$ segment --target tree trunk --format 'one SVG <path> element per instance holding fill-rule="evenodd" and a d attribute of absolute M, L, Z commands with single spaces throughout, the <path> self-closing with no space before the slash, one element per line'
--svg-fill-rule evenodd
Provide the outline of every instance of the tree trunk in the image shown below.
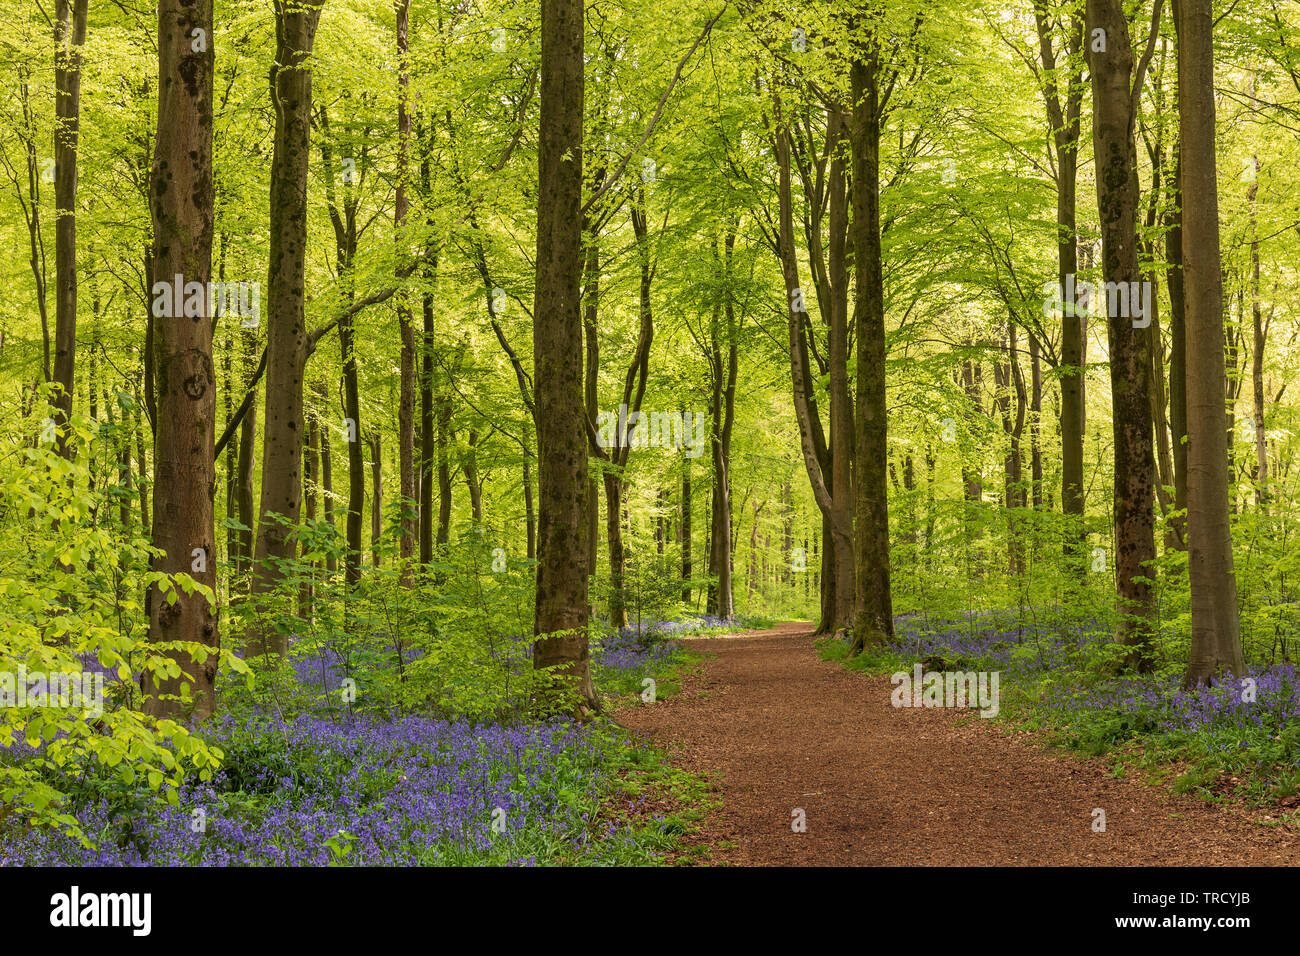
<path fill-rule="evenodd" d="M 271 91 L 276 117 L 271 176 L 266 385 L 263 466 L 252 594 L 257 595 L 274 591 L 283 576 L 277 564 L 292 557 L 291 534 L 300 517 L 303 426 L 303 380 L 307 349 L 304 307 L 308 177 L 312 79 L 309 63 L 323 0 L 303 0 L 302 4 L 276 0 L 277 52 L 271 75 Z M 249 638 L 248 655 L 287 654 L 287 637 L 268 625 L 255 629 Z"/>
<path fill-rule="evenodd" d="M 54 398 L 54 422 L 60 426 L 55 444 L 60 455 L 70 459 L 74 452 L 68 425 L 72 413 L 77 322 L 77 218 L 78 156 L 82 47 L 86 40 L 87 0 L 57 0 L 55 27 L 55 79 L 57 124 L 54 137 L 56 241 L 56 307 L 53 382 L 61 388 Z"/>
<path fill-rule="evenodd" d="M 1255 480 L 1256 488 L 1256 506 L 1262 510 L 1266 509 L 1268 498 L 1268 473 L 1267 440 L 1265 421 L 1264 360 L 1268 325 L 1263 319 L 1260 296 L 1260 251 L 1257 202 L 1258 176 L 1261 167 L 1257 156 L 1252 156 L 1255 175 L 1248 192 L 1250 207 L 1251 247 L 1252 349 L 1251 353 L 1253 414 L 1256 452 Z"/>
<path fill-rule="evenodd" d="M 1188 458 L 1187 439 L 1186 340 L 1184 277 L 1182 253 L 1181 143 L 1174 151 L 1174 172 L 1165 240 L 1166 256 L 1166 284 L 1170 301 L 1169 321 L 1171 338 L 1171 351 L 1169 365 L 1169 395 L 1171 439 L 1175 495 L 1174 509 L 1185 513 L 1187 506 L 1187 466 Z M 1171 523 L 1180 548 L 1186 550 L 1186 518 L 1178 517 Z"/>
<path fill-rule="evenodd" d="M 1054 75 L 1058 67 L 1045 0 L 1035 0 L 1034 9 L 1044 75 L 1044 94 L 1056 149 L 1057 181 L 1058 282 L 1062 291 L 1072 282 L 1078 268 L 1076 213 L 1077 173 L 1082 87 L 1079 73 L 1073 62 L 1063 85 Z M 1062 512 L 1082 519 L 1085 507 L 1083 475 L 1084 407 L 1083 381 L 1084 343 L 1082 322 L 1069 303 L 1063 303 L 1060 370 L 1060 425 L 1062 448 Z M 1082 524 L 1076 521 L 1076 527 L 1067 529 L 1062 550 L 1081 576 L 1083 567 Z M 1069 39 L 1065 53 L 1070 59 L 1078 58 L 1083 42 L 1083 23 L 1076 14 L 1070 18 Z"/>
<path fill-rule="evenodd" d="M 212 361 L 212 332 L 206 290 L 211 274 L 214 204 L 212 169 L 213 61 L 211 0 L 160 0 L 158 11 L 159 87 L 156 141 L 149 193 L 154 241 L 152 273 L 160 279 L 178 276 L 183 292 L 193 282 L 204 292 L 189 300 L 194 308 L 176 311 L 175 302 L 157 318 L 154 344 L 158 383 L 158 416 L 156 420 L 153 543 L 161 552 L 152 562 L 153 571 L 189 575 L 195 582 L 215 589 L 216 565 L 214 515 L 216 383 Z M 220 646 L 215 609 L 201 593 L 176 587 L 174 603 L 156 586 L 147 594 L 150 642 L 190 641 L 215 650 Z M 184 703 L 175 697 L 188 684 L 194 715 L 201 720 L 212 714 L 218 659 L 214 653 L 201 660 L 186 652 L 166 652 L 181 666 L 182 676 L 155 681 L 148 671 L 142 679 L 148 713 L 175 718 L 183 713 Z M 196 37 L 203 38 L 202 50 L 194 49 Z"/>
<path fill-rule="evenodd" d="M 882 257 L 879 208 L 879 137 L 878 54 L 872 36 L 869 48 L 856 50 L 849 70 L 854 106 L 851 129 L 853 233 L 856 279 L 854 316 L 857 332 L 857 442 L 854 479 L 856 530 L 856 616 L 852 654 L 894 636 L 890 570 L 890 548 L 887 487 L 886 352 Z"/>
<path fill-rule="evenodd" d="M 848 278 L 846 258 L 848 206 L 845 160 L 848 138 L 847 119 L 839 109 L 831 109 L 828 120 L 833 128 L 834 151 L 829 173 L 829 237 L 828 260 L 830 312 L 828 353 L 829 377 L 831 479 L 831 527 L 853 529 L 854 501 L 852 477 L 854 435 L 854 411 L 849 389 Z M 835 605 L 833 631 L 853 626 L 856 594 L 854 540 L 851 534 L 834 536 Z"/>
<path fill-rule="evenodd" d="M 1215 145 L 1214 69 L 1211 0 L 1181 0 L 1174 8 L 1179 30 L 1179 102 L 1182 151 L 1183 249 L 1186 291 L 1188 426 L 1188 532 L 1192 622 L 1191 648 L 1184 683 L 1187 687 L 1210 685 L 1226 674 L 1239 677 L 1244 671 L 1228 509 L 1227 434 L 1224 429 L 1225 379 Z"/>
<path fill-rule="evenodd" d="M 334 518 L 334 506 L 335 498 L 332 477 L 332 454 L 329 428 L 320 421 L 321 410 L 328 407 L 329 401 L 325 385 L 317 382 L 317 409 L 315 413 L 319 438 L 320 469 L 318 473 L 322 492 L 322 516 L 331 533 L 335 533 Z M 328 573 L 332 575 L 337 571 L 337 560 L 331 549 L 325 556 L 325 567 Z"/>
<path fill-rule="evenodd" d="M 437 465 L 439 496 L 438 523 L 435 543 L 439 549 L 447 545 L 449 538 L 453 490 L 449 455 L 450 427 L 452 408 L 450 400 L 444 395 L 440 399 L 437 427 Z"/>
<path fill-rule="evenodd" d="M 1149 328 L 1142 326 L 1133 302 L 1142 280 L 1137 257 L 1137 193 L 1134 108 L 1139 90 L 1132 89 L 1134 67 L 1127 22 L 1121 0 L 1087 0 L 1089 36 L 1099 29 L 1104 31 L 1104 51 L 1095 40 L 1089 45 L 1094 105 L 1094 149 L 1097 160 L 1097 188 L 1103 246 L 1103 275 L 1120 293 L 1107 299 L 1113 417 L 1115 496 L 1114 526 L 1117 603 L 1122 619 L 1115 639 L 1132 648 L 1124 663 L 1144 672 L 1153 665 L 1150 646 L 1155 612 L 1152 562 L 1155 558 L 1153 485 L 1155 468 L 1152 441 Z"/>
<path fill-rule="evenodd" d="M 371 539 L 372 567 L 379 568 L 382 562 L 382 527 L 383 505 L 381 444 L 379 431 L 373 431 L 367 437 L 367 443 L 371 456 L 372 482 L 371 517 Z"/>
<path fill-rule="evenodd" d="M 794 242 L 791 188 L 790 132 L 785 120 L 779 117 L 776 133 L 776 155 L 779 177 L 779 250 L 788 304 L 788 329 L 793 401 L 804 465 L 817 505 L 827 522 L 836 568 L 841 566 L 838 556 L 853 549 L 853 526 L 842 522 L 843 515 L 834 511 L 832 498 L 834 458 L 842 449 L 820 447 L 817 437 L 820 424 L 812 389 L 804 329 L 808 320 L 804 290 L 800 284 L 797 253 Z M 847 625 L 839 613 L 847 606 L 837 577 L 823 576 L 823 588 L 833 595 L 830 615 L 824 615 L 819 630 L 834 631 Z M 823 467 L 823 458 L 828 461 L 829 467 Z"/>
<path fill-rule="evenodd" d="M 307 432 L 303 467 L 304 489 L 304 520 L 309 523 L 314 522 L 317 516 L 317 491 L 320 484 L 320 446 L 321 428 L 317 414 L 306 415 Z M 311 621 L 313 591 L 311 579 L 301 582 L 298 615 L 305 620 Z M 300 546 L 300 552 L 303 557 L 311 550 L 311 542 L 304 540 Z"/>
<path fill-rule="evenodd" d="M 421 346 L 420 405 L 421 416 L 419 461 L 421 478 L 419 545 L 420 564 L 427 567 L 433 559 L 434 529 L 433 492 L 435 463 L 437 454 L 435 436 L 434 356 L 435 336 L 432 281 L 436 273 L 436 265 L 430 264 L 423 275 L 428 286 L 422 297 L 423 333 Z M 427 189 L 427 171 L 425 177 Z"/>
<path fill-rule="evenodd" d="M 537 407 L 550 410 L 538 416 L 539 516 L 533 661 L 536 669 L 552 668 L 578 692 L 578 715 L 600 708 L 589 670 L 586 522 L 588 467 L 583 402 L 583 331 L 580 307 L 582 144 L 584 63 L 583 6 L 580 0 L 543 0 L 541 10 L 541 110 L 538 153 L 539 171 L 534 319 L 534 378 Z M 558 709 L 556 700 L 540 701 L 542 711 Z"/>
<path fill-rule="evenodd" d="M 481 488 L 477 471 L 477 459 L 476 454 L 478 437 L 476 432 L 472 427 L 468 433 L 467 449 L 462 466 L 467 488 L 470 496 L 472 526 L 476 529 L 481 529 L 483 522 L 481 495 Z"/>
<path fill-rule="evenodd" d="M 410 561 L 414 557 L 418 526 L 415 457 L 415 398 L 416 352 L 411 313 L 404 293 L 399 291 L 396 297 L 401 347 L 400 364 L 400 389 L 398 415 L 399 470 L 401 510 L 399 553 L 403 563 L 402 576 L 404 581 L 410 581 Z M 408 204 L 407 192 L 411 126 L 409 107 L 409 0 L 398 0 L 395 4 L 398 57 L 398 148 L 395 203 L 395 231 L 400 249 L 405 250 L 404 234 L 407 226 Z"/>
<path fill-rule="evenodd" d="M 254 481 L 255 449 L 257 426 L 256 401 L 252 401 L 240 423 L 238 447 L 236 501 L 238 519 L 243 528 L 238 533 L 238 549 L 235 567 L 238 574 L 244 574 L 251 570 L 255 540 L 254 536 L 257 519 L 254 492 Z M 245 391 L 254 387 L 258 356 L 256 332 L 250 329 L 240 329 L 244 347 L 243 360 Z"/>
<path fill-rule="evenodd" d="M 682 586 L 681 599 L 684 605 L 690 605 L 692 598 L 691 578 L 693 574 L 692 561 L 693 532 L 692 523 L 692 482 L 690 458 L 684 456 L 682 462 L 680 534 L 681 542 L 681 572 Z"/>
<path fill-rule="evenodd" d="M 708 574 L 717 582 L 710 584 L 706 601 L 706 612 L 729 621 L 735 616 L 733 589 L 732 516 L 730 470 L 735 391 L 738 373 L 738 341 L 732 287 L 732 266 L 736 234 L 734 228 L 729 228 L 724 241 L 724 255 L 721 263 L 726 296 L 720 309 L 715 305 L 710 332 L 711 424 L 710 447 L 714 480 L 710 512 L 711 530 Z M 727 351 L 724 366 L 718 317 L 719 310 L 726 318 Z"/>

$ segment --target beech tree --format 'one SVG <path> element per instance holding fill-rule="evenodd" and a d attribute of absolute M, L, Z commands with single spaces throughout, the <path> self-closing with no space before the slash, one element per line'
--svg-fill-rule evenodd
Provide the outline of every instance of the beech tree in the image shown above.
<path fill-rule="evenodd" d="M 539 490 L 534 663 L 537 669 L 552 668 L 566 677 L 578 694 L 580 712 L 599 707 L 589 668 L 586 525 L 587 489 L 587 439 L 584 423 L 582 360 L 583 353 L 579 287 L 582 256 L 583 7 L 579 0 L 544 0 L 541 13 L 542 64 L 540 134 L 538 161 L 537 253 L 534 301 L 534 380 L 538 406 L 546 410 L 537 420 Z"/>
<path fill-rule="evenodd" d="M 1186 295 L 1188 446 L 1188 556 L 1191 592 L 1192 642 L 1184 683 L 1187 687 L 1213 683 L 1225 675 L 1241 675 L 1244 669 L 1239 628 L 1238 601 L 1229 518 L 1227 436 L 1224 424 L 1225 390 L 1223 312 L 1216 169 L 1214 67 L 1212 10 L 1208 0 L 1175 0 L 1179 37 L 1179 111 L 1181 135 L 1182 257 Z"/>
<path fill-rule="evenodd" d="M 1155 471 L 1150 390 L 1150 316 L 1142 314 L 1137 295 L 1144 280 L 1138 265 L 1135 117 L 1145 73 L 1157 41 L 1162 0 L 1154 0 L 1150 29 L 1140 58 L 1134 62 L 1127 16 L 1120 0 L 1089 0 L 1087 7 L 1088 48 L 1093 94 L 1093 138 L 1098 170 L 1096 180 L 1101 225 L 1111 380 L 1116 498 L 1114 516 L 1116 588 L 1121 620 L 1116 639 L 1133 648 L 1128 662 L 1142 671 L 1153 666 L 1149 647 L 1154 617 L 1154 483 Z"/>
<path fill-rule="evenodd" d="M 309 145 L 312 85 L 310 59 L 323 4 L 309 0 L 276 0 L 277 52 L 270 79 L 276 121 L 271 173 L 270 224 L 270 262 L 268 280 L 267 366 L 265 391 L 264 450 L 253 584 L 254 595 L 270 591 L 281 576 L 280 563 L 293 555 L 292 529 L 299 519 L 302 491 L 302 455 L 304 436 L 303 383 L 309 343 L 305 314 L 305 284 Z M 250 654 L 287 654 L 287 634 L 268 628 L 250 642 Z"/>
<path fill-rule="evenodd" d="M 155 325 L 154 342 L 158 409 L 154 439 L 153 542 L 160 552 L 152 567 L 162 573 L 187 575 L 205 590 L 178 586 L 170 592 L 157 585 L 149 593 L 149 640 L 164 646 L 176 660 L 178 673 L 158 680 L 147 671 L 144 688 L 151 713 L 174 716 L 192 708 L 196 717 L 208 716 L 213 710 L 217 657 L 200 649 L 220 647 L 213 591 L 216 581 L 214 513 L 216 381 L 212 359 L 212 328 L 208 287 L 211 276 L 214 205 L 212 167 L 213 20 L 211 0 L 161 0 L 158 12 L 158 117 L 151 178 L 150 205 L 154 238 L 152 264 Z"/>

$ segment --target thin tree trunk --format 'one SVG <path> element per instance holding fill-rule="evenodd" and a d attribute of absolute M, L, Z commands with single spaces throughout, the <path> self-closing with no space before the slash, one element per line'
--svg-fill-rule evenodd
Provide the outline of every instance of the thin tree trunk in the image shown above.
<path fill-rule="evenodd" d="M 1175 494 L 1174 505 L 1176 510 L 1185 514 L 1187 506 L 1187 474 L 1188 455 L 1187 442 L 1186 339 L 1184 277 L 1182 253 L 1181 143 L 1174 150 L 1174 172 L 1165 239 L 1166 283 L 1170 301 L 1169 319 L 1171 343 L 1169 367 L 1169 397 L 1172 456 Z M 1177 517 L 1171 524 L 1180 549 L 1187 550 L 1186 517 Z"/>
<path fill-rule="evenodd" d="M 690 458 L 685 455 L 682 460 L 680 533 L 681 537 L 681 574 L 682 586 L 681 599 L 684 604 L 690 606 L 692 599 L 691 579 L 693 574 L 692 559 L 693 536 L 692 519 L 692 480 Z"/>
<path fill-rule="evenodd" d="M 1034 10 L 1044 75 L 1043 89 L 1056 150 L 1057 184 L 1058 281 L 1062 290 L 1072 283 L 1078 268 L 1076 212 L 1078 150 L 1083 89 L 1078 68 L 1071 62 L 1063 83 L 1055 77 L 1059 67 L 1053 45 L 1046 0 L 1035 0 Z M 1084 339 L 1082 322 L 1070 303 L 1063 303 L 1060 372 L 1060 427 L 1062 447 L 1062 512 L 1081 519 L 1085 508 L 1083 469 L 1084 411 L 1083 375 Z M 1077 527 L 1067 529 L 1062 549 L 1081 575 L 1083 562 L 1082 525 L 1076 520 Z M 1083 22 L 1076 13 L 1070 16 L 1067 46 L 1063 52 L 1069 61 L 1077 61 L 1083 45 Z"/>
<path fill-rule="evenodd" d="M 238 520 L 243 527 L 238 533 L 238 549 L 235 565 L 237 573 L 244 574 L 251 570 L 255 541 L 254 537 L 257 519 L 254 491 L 255 448 L 257 428 L 257 414 L 256 401 L 252 401 L 240 423 L 237 466 L 236 504 Z M 258 356 L 256 332 L 250 329 L 240 329 L 244 347 L 243 362 L 245 390 L 256 387 L 254 383 Z"/>
<path fill-rule="evenodd" d="M 435 437 L 434 355 L 435 335 L 432 281 L 436 273 L 436 264 L 432 263 L 426 268 L 424 276 L 427 286 L 422 298 L 423 332 L 421 347 L 420 403 L 421 417 L 419 462 L 421 478 L 419 545 L 420 564 L 427 567 L 433 559 L 434 530 L 433 491 L 436 456 Z M 427 191 L 427 162 L 422 166 Z"/>
<path fill-rule="evenodd" d="M 462 466 L 467 488 L 470 494 L 472 523 L 475 528 L 481 528 L 483 521 L 481 494 L 481 488 L 477 471 L 477 443 L 478 439 L 476 431 L 471 427 L 468 434 L 467 450 Z"/>
<path fill-rule="evenodd" d="M 1257 156 L 1252 156 L 1255 175 L 1248 192 L 1250 208 L 1251 243 L 1252 354 L 1252 385 L 1253 413 L 1256 453 L 1255 481 L 1256 487 L 1256 506 L 1262 510 L 1268 506 L 1268 473 L 1267 440 L 1265 421 L 1264 362 L 1268 323 L 1263 320 L 1260 296 L 1260 278 L 1261 268 L 1257 202 L 1258 176 L 1261 166 Z"/>
<path fill-rule="evenodd" d="M 317 383 L 317 410 L 315 414 L 318 420 L 320 467 L 319 474 L 322 493 L 322 516 L 331 533 L 335 532 L 334 520 L 335 500 L 332 476 L 332 454 L 329 428 L 319 421 L 320 411 L 328 406 L 329 398 L 324 383 Z M 337 571 L 337 560 L 332 549 L 325 554 L 325 566 L 328 573 L 332 575 Z"/>
<path fill-rule="evenodd" d="M 368 434 L 367 443 L 371 456 L 372 479 L 371 536 L 372 566 L 379 569 L 382 562 L 382 523 L 383 507 L 381 446 L 379 433 L 376 431 Z"/>

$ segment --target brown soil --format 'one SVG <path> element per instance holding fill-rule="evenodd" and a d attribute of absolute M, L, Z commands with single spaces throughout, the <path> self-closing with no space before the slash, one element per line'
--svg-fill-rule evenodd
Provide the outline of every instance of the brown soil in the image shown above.
<path fill-rule="evenodd" d="M 1268 865 L 1300 864 L 1300 839 L 1293 830 L 1256 823 L 1245 809 L 1173 794 L 1130 778 L 1113 778 L 1105 761 L 1044 749 L 1026 734 L 1008 735 L 1004 723 L 955 710 L 892 707 L 889 678 L 845 671 L 838 663 L 819 659 L 808 624 L 787 624 L 770 631 L 685 641 L 689 648 L 712 655 L 672 699 L 620 710 L 617 720 L 670 752 L 687 769 L 717 776 L 721 807 L 709 815 L 697 840 L 714 846 L 710 861 L 736 865 Z M 1093 808 L 1105 809 L 1105 832 L 1093 832 Z M 793 831 L 794 810 L 805 811 L 806 832 Z"/>

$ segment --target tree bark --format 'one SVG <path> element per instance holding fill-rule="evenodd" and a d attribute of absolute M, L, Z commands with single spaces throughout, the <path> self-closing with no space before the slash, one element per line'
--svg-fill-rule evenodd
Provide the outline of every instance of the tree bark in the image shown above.
<path fill-rule="evenodd" d="M 244 526 L 238 533 L 238 548 L 235 564 L 236 572 L 241 575 L 251 570 L 255 540 L 255 529 L 257 520 L 254 491 L 255 448 L 257 428 L 256 402 L 252 402 L 241 421 L 239 429 L 237 468 L 236 505 L 239 523 Z M 256 332 L 251 329 L 240 329 L 243 342 L 243 364 L 245 389 L 254 388 L 258 352 Z"/>
<path fill-rule="evenodd" d="M 416 352 L 411 313 L 404 293 L 399 292 L 396 297 L 401 347 L 398 442 L 401 513 L 399 554 L 403 563 L 402 576 L 404 581 L 410 582 L 410 563 L 415 554 L 418 529 L 415 453 L 415 398 Z M 411 116 L 409 110 L 409 0 L 396 0 L 396 30 L 398 54 L 398 149 L 395 204 L 395 231 L 400 248 L 405 250 L 404 235 L 407 226 L 408 204 L 407 192 L 411 129 Z"/>
<path fill-rule="evenodd" d="M 857 351 L 857 445 L 855 458 L 856 576 L 856 616 L 851 654 L 894 636 L 891 587 L 887 481 L 886 352 L 882 256 L 879 207 L 879 150 L 880 128 L 878 84 L 879 55 L 874 34 L 869 34 L 863 45 L 855 49 L 849 72 L 854 106 L 851 127 L 853 242 L 855 257 L 855 315 Z"/>
<path fill-rule="evenodd" d="M 731 545 L 732 519 L 730 471 L 735 392 L 738 373 L 738 342 L 732 288 L 732 265 L 736 234 L 734 228 L 729 228 L 724 240 L 724 254 L 721 262 L 726 298 L 714 311 L 710 330 L 709 351 L 711 390 L 711 423 L 710 446 L 714 479 L 710 512 L 711 529 L 708 574 L 717 582 L 710 584 L 706 597 L 706 612 L 729 621 L 735 616 L 732 571 L 733 557 Z M 718 317 L 719 310 L 725 316 L 727 345 L 724 363 Z"/>
<path fill-rule="evenodd" d="M 183 284 L 198 283 L 205 293 L 196 297 L 197 314 L 157 316 L 154 345 L 158 384 L 158 416 L 156 420 L 153 543 L 161 552 L 152 563 L 153 571 L 188 574 L 195 582 L 216 589 L 216 562 L 214 518 L 216 382 L 212 360 L 212 332 L 206 291 L 211 275 L 214 205 L 212 170 L 213 65 L 211 0 L 160 0 L 158 12 L 159 87 L 156 144 L 151 174 L 150 203 L 154 240 L 152 272 L 160 279 L 181 275 Z M 215 609 L 201 593 L 175 588 L 173 603 L 156 585 L 147 595 L 150 642 L 193 642 L 215 652 L 220 646 Z M 187 684 L 195 718 L 203 719 L 212 714 L 218 659 L 215 653 L 200 657 L 185 651 L 167 652 L 181 666 L 182 676 L 155 681 L 149 672 L 142 679 L 146 710 L 156 716 L 179 717 L 187 708 L 180 696 Z"/>
<path fill-rule="evenodd" d="M 1078 69 L 1069 63 L 1064 97 L 1056 73 L 1058 69 L 1045 0 L 1035 0 L 1034 10 L 1044 75 L 1043 89 L 1056 150 L 1057 181 L 1058 281 L 1062 290 L 1078 270 L 1076 211 L 1077 174 L 1082 88 Z M 1083 379 L 1084 347 L 1082 323 L 1067 302 L 1062 310 L 1060 378 L 1061 399 L 1059 412 L 1062 447 L 1062 510 L 1065 515 L 1083 517 L 1085 506 L 1083 470 L 1084 411 Z M 1080 545 L 1082 526 L 1067 530 L 1062 548 L 1081 575 L 1084 549 Z M 1070 21 L 1067 57 L 1078 58 L 1083 44 L 1083 22 L 1075 14 Z"/>
<path fill-rule="evenodd" d="M 578 0 L 543 0 L 541 8 L 541 110 L 538 153 L 539 171 L 534 322 L 534 379 L 537 404 L 550 412 L 538 417 L 539 523 L 533 658 L 535 669 L 554 669 L 578 693 L 578 715 L 600 708 L 589 670 L 586 522 L 588 467 L 583 402 L 583 331 L 580 305 L 582 152 L 584 75 L 583 4 Z M 556 700 L 542 700 L 540 710 L 556 710 Z"/>
<path fill-rule="evenodd" d="M 68 425 L 72 415 L 77 319 L 77 220 L 78 156 L 82 47 L 85 42 L 88 0 L 56 0 L 55 53 L 56 128 L 54 137 L 56 241 L 56 306 L 53 381 L 61 389 L 54 397 L 54 420 L 57 426 L 56 450 L 70 460 L 74 452 Z"/>
<path fill-rule="evenodd" d="M 273 592 L 283 576 L 278 564 L 292 557 L 292 529 L 300 520 L 303 425 L 303 382 L 307 348 L 304 306 L 308 178 L 312 77 L 309 63 L 323 0 L 276 0 L 277 54 L 271 73 L 271 91 L 276 117 L 271 174 L 266 386 L 263 465 L 252 594 L 257 595 Z M 256 627 L 249 636 L 248 655 L 287 654 L 287 636 L 268 626 Z"/>
<path fill-rule="evenodd" d="M 1211 0 L 1180 0 L 1174 11 L 1179 28 L 1179 102 L 1182 151 L 1183 249 L 1186 291 L 1188 424 L 1188 532 L 1192 622 L 1191 648 L 1184 683 L 1187 688 L 1215 683 L 1225 674 L 1238 677 L 1244 672 L 1228 506 L 1227 434 L 1224 429 L 1225 377 L 1215 144 L 1213 32 Z"/>
<path fill-rule="evenodd" d="M 1113 420 L 1115 495 L 1114 527 L 1117 600 L 1121 621 L 1115 639 L 1131 648 L 1125 664 L 1145 672 L 1153 666 L 1151 643 L 1155 613 L 1154 592 L 1154 463 L 1151 410 L 1149 329 L 1135 324 L 1136 308 L 1119 309 L 1123 297 L 1107 298 L 1107 311 L 1113 303 L 1119 315 L 1108 315 Z M 1094 102 L 1093 128 L 1097 189 L 1103 246 L 1103 273 L 1106 281 L 1125 291 L 1137 291 L 1142 279 L 1137 256 L 1137 187 L 1134 133 L 1135 109 L 1140 91 L 1141 69 L 1135 82 L 1128 24 L 1121 0 L 1087 0 L 1089 35 L 1104 30 L 1104 51 L 1091 41 L 1089 58 Z"/>
<path fill-rule="evenodd" d="M 834 152 L 829 171 L 829 220 L 828 267 L 830 310 L 828 353 L 829 378 L 831 478 L 829 490 L 831 498 L 831 528 L 854 528 L 854 499 L 852 477 L 854 435 L 854 411 L 849 389 L 848 278 L 846 255 L 848 220 L 848 204 L 845 160 L 848 144 L 848 120 L 839 109 L 832 109 L 828 115 Z M 854 540 L 851 532 L 847 538 L 842 535 L 834 536 L 834 632 L 854 624 L 856 590 Z"/>
<path fill-rule="evenodd" d="M 681 574 L 682 586 L 681 599 L 684 605 L 691 605 L 692 593 L 691 581 L 693 573 L 692 480 L 690 458 L 685 455 L 682 460 L 680 530 L 681 550 Z"/>

